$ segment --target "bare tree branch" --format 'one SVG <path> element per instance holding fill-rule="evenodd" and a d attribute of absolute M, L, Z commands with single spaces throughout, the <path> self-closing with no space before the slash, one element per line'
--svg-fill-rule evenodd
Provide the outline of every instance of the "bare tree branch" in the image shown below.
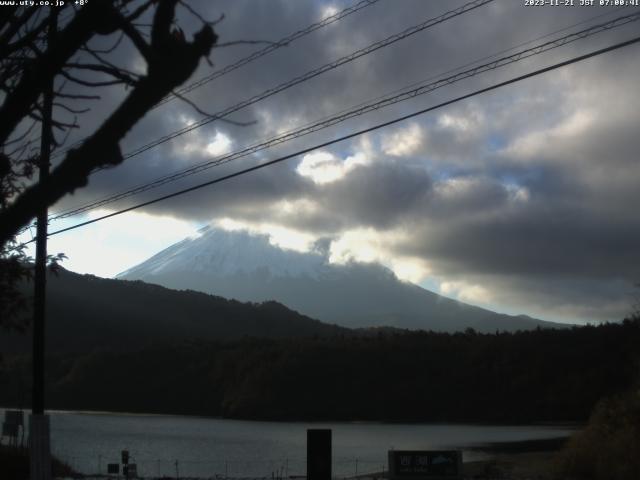
<path fill-rule="evenodd" d="M 0 143 L 4 143 L 9 135 L 16 127 L 19 121 L 26 116 L 48 81 L 61 71 L 62 67 L 77 50 L 80 45 L 85 44 L 94 33 L 96 23 L 100 24 L 104 12 L 110 8 L 106 0 L 95 0 L 87 5 L 78 12 L 65 29 L 58 33 L 56 44 L 32 63 L 26 66 L 23 74 L 12 92 L 8 95 L 0 108 Z"/>
<path fill-rule="evenodd" d="M 77 77 L 68 72 L 62 71 L 59 73 L 68 80 L 73 83 L 84 86 L 89 87 L 98 87 L 115 85 L 127 83 L 121 80 L 99 81 L 94 81 L 84 80 Z"/>
<path fill-rule="evenodd" d="M 126 16 L 125 20 L 130 23 L 141 16 L 144 12 L 148 10 L 150 6 L 157 2 L 155 1 L 157 0 L 147 0 L 146 2 L 139 7 L 132 13 L 131 14 Z"/>
<path fill-rule="evenodd" d="M 126 98 L 95 132 L 76 149 L 70 150 L 62 161 L 52 172 L 47 182 L 31 185 L 16 198 L 14 202 L 0 213 L 0 245 L 5 245 L 17 231 L 31 220 L 41 204 L 51 205 L 65 195 L 85 185 L 92 169 L 118 164 L 124 161 L 118 143 L 134 125 L 157 103 L 169 93 L 188 79 L 198 66 L 200 59 L 208 57 L 218 37 L 208 24 L 195 34 L 192 42 L 187 42 L 172 35 L 171 30 L 177 0 L 164 0 L 158 4 L 154 16 L 150 44 L 144 43 L 148 65 L 148 74 L 141 77 Z M 79 16 L 97 15 L 101 9 L 82 8 L 60 36 L 59 45 L 36 61 L 35 70 L 49 76 L 58 72 L 69 78 L 69 73 L 62 71 L 74 51 L 70 43 L 73 38 L 76 50 L 90 39 L 91 32 L 82 28 L 78 22 Z M 24 105 L 12 104 L 7 108 L 8 97 L 0 109 L 0 113 L 6 112 L 8 117 L 0 116 L 0 142 L 5 131 L 14 129 L 14 120 L 28 115 L 39 116 Z M 31 75 L 27 75 L 13 92 L 23 91 L 27 85 L 41 87 Z M 36 94 L 29 97 L 31 106 L 37 105 Z M 57 125 L 72 128 L 72 124 L 58 121 Z M 45 66 L 55 70 L 53 74 L 45 70 Z M 114 17 L 124 18 L 118 11 Z M 131 38 L 124 26 L 120 27 Z M 88 5 L 100 4 L 98 0 Z"/>
<path fill-rule="evenodd" d="M 237 41 L 233 41 L 221 43 L 216 44 L 214 48 L 228 47 L 231 46 L 239 45 L 262 44 L 276 45 L 279 42 L 275 42 L 263 40 L 239 40 Z"/>
<path fill-rule="evenodd" d="M 138 76 L 132 72 L 127 72 L 119 68 L 114 66 L 94 64 L 87 64 L 67 63 L 65 67 L 78 70 L 86 70 L 104 73 L 121 81 L 117 83 L 124 83 L 133 86 L 138 82 Z"/>
<path fill-rule="evenodd" d="M 31 124 L 25 131 L 24 133 L 14 139 L 8 141 L 3 144 L 2 147 L 5 147 L 12 144 L 21 142 L 21 141 L 29 135 L 37 124 L 34 120 Z"/>
<path fill-rule="evenodd" d="M 75 109 L 59 102 L 53 102 L 53 106 L 56 107 L 60 108 L 70 113 L 75 114 L 81 114 L 90 111 L 90 108 L 79 109 Z"/>
<path fill-rule="evenodd" d="M 97 49 L 89 46 L 85 47 L 88 51 L 91 51 L 97 54 L 108 54 L 113 52 L 121 43 L 125 36 L 124 32 L 121 32 L 120 34 L 112 46 L 109 47 L 104 49 Z"/>
<path fill-rule="evenodd" d="M 203 110 L 199 107 L 192 101 L 175 91 L 171 93 L 176 96 L 180 100 L 186 103 L 203 116 L 211 118 L 216 116 Z M 219 118 L 216 120 L 236 126 L 244 126 L 242 127 L 250 126 L 256 124 L 256 120 L 246 122 L 242 122 L 229 119 L 225 118 Z"/>
<path fill-rule="evenodd" d="M 12 16 L 8 16 L 7 21 L 9 26 L 5 32 L 0 37 L 0 57 L 7 55 L 10 51 L 14 50 L 11 43 L 11 40 L 36 12 L 38 9 L 33 8 L 24 10 L 21 16 L 12 20 Z M 43 28 L 46 26 L 46 22 L 42 22 L 40 26 Z M 37 37 L 38 31 L 34 30 Z"/>
<path fill-rule="evenodd" d="M 60 98 L 64 98 L 76 100 L 99 100 L 101 97 L 98 95 L 94 95 L 76 94 L 65 92 L 66 93 L 61 92 L 57 92 L 59 93 L 56 93 L 56 97 Z"/>

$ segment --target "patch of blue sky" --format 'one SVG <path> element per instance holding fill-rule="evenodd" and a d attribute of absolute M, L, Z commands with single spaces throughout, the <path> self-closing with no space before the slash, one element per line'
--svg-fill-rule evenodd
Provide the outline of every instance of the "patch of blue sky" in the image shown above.
<path fill-rule="evenodd" d="M 487 139 L 487 147 L 490 152 L 495 152 L 503 150 L 508 144 L 507 139 L 503 136 L 495 133 L 489 135 Z"/>

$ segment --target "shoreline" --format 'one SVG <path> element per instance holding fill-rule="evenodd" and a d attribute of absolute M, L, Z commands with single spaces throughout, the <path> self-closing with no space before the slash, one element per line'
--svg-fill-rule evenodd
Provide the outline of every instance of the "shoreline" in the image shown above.
<path fill-rule="evenodd" d="M 505 480 L 522 480 L 535 478 L 539 480 L 551 480 L 555 478 L 556 455 L 562 448 L 569 437 L 557 437 L 545 439 L 527 440 L 511 442 L 495 442 L 469 447 L 465 449 L 480 453 L 487 454 L 488 458 L 464 462 L 462 468 L 462 477 L 466 479 L 486 480 L 498 478 Z M 57 469 L 62 478 L 76 478 L 93 477 L 89 475 L 76 473 L 69 465 L 57 460 Z M 361 480 L 376 479 L 381 480 L 387 478 L 387 472 L 377 472 L 358 475 L 346 478 Z M 26 460 L 14 466 L 15 473 L 26 469 Z M 22 448 L 13 452 L 14 455 L 21 453 L 15 459 L 26 454 L 26 449 Z M 12 449 L 0 447 L 0 452 L 9 453 Z M 295 475 L 286 478 L 293 479 Z"/>
<path fill-rule="evenodd" d="M 469 450 L 495 455 L 506 454 L 516 454 L 536 452 L 554 452 L 560 450 L 569 438 L 568 436 L 555 437 L 539 439 L 514 441 L 512 442 L 492 442 L 485 444 L 478 445 L 470 447 Z"/>
<path fill-rule="evenodd" d="M 475 438 L 479 443 L 466 443 L 471 437 L 458 436 L 459 445 L 465 445 L 452 448 L 464 451 L 463 478 L 483 479 L 498 478 L 513 480 L 529 479 L 534 478 L 542 480 L 552 479 L 557 455 L 569 437 L 558 431 L 553 432 L 553 427 L 570 425 L 566 423 L 556 424 L 545 422 L 537 425 L 545 427 L 551 427 L 548 433 L 550 437 L 509 441 L 483 441 L 485 437 Z M 47 412 L 54 415 L 59 414 L 109 416 L 181 417 L 195 419 L 204 417 L 196 417 L 188 415 L 176 415 L 148 414 L 67 410 L 57 410 Z M 330 422 L 336 424 L 368 425 L 373 424 L 382 425 L 386 422 L 372 422 L 353 421 L 349 422 Z M 381 471 L 357 476 L 363 478 L 385 478 L 385 473 Z M 209 418 L 211 420 L 229 420 L 235 422 L 244 422 L 241 420 Z M 571 431 L 578 430 L 579 426 L 571 423 Z M 422 425 L 455 425 L 438 423 Z M 298 423 L 296 422 L 271 422 L 266 423 Z M 458 425 L 472 425 L 459 423 Z M 384 463 L 384 459 L 377 467 Z M 539 437 L 541 432 L 536 432 Z M 481 423 L 475 425 L 487 425 Z"/>
<path fill-rule="evenodd" d="M 463 477 L 480 480 L 498 478 L 512 480 L 522 480 L 535 478 L 539 480 L 550 480 L 556 477 L 556 457 L 570 437 L 557 437 L 555 438 L 509 442 L 497 442 L 472 447 L 471 450 L 488 454 L 490 458 L 463 463 Z"/>
<path fill-rule="evenodd" d="M 586 422 L 571 420 L 548 421 L 550 420 L 503 422 L 460 420 L 445 421 L 441 420 L 418 420 L 414 421 L 410 420 L 403 421 L 383 419 L 366 420 L 360 419 L 319 419 L 315 418 L 303 419 L 293 419 L 283 418 L 277 419 L 246 417 L 230 417 L 195 414 L 163 412 L 113 411 L 105 410 L 93 410 L 52 408 L 45 410 L 45 414 L 76 414 L 80 415 L 121 416 L 158 417 L 177 418 L 187 418 L 229 421 L 272 423 L 346 424 L 355 424 L 410 425 L 445 425 L 478 426 L 526 427 L 528 426 L 577 429 L 581 428 Z M 21 410 L 28 414 L 32 408 L 0 405 L 0 411 L 11 410 Z M 476 445 L 468 448 L 475 450 Z M 514 442 L 504 442 L 505 444 Z M 482 444 L 477 447 L 486 445 Z"/>

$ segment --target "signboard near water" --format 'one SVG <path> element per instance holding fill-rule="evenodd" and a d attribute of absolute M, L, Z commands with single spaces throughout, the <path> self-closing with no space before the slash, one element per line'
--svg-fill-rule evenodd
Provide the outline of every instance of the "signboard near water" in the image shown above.
<path fill-rule="evenodd" d="M 389 475 L 392 480 L 416 480 L 423 479 L 428 480 L 445 479 L 449 480 L 454 479 L 461 478 L 462 474 L 462 455 L 460 451 L 443 451 L 389 451 Z"/>

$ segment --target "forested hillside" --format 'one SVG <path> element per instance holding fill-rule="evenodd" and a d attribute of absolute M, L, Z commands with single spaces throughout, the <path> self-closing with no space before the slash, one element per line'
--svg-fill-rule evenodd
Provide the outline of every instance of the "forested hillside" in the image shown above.
<path fill-rule="evenodd" d="M 135 350 L 154 345 L 173 343 L 190 339 L 211 340 L 238 339 L 246 335 L 270 338 L 294 337 L 317 335 L 334 335 L 348 331 L 344 328 L 325 324 L 300 314 L 276 302 L 246 303 L 192 291 L 179 291 L 141 282 L 106 279 L 88 275 L 81 275 L 61 269 L 59 276 L 49 275 L 47 301 L 47 350 L 51 353 L 85 353 L 96 349 Z M 31 336 L 0 331 L 0 354 L 27 352 L 31 349 Z"/>
<path fill-rule="evenodd" d="M 628 320 L 623 323 L 558 330 L 543 330 L 515 333 L 480 334 L 470 331 L 455 334 L 406 332 L 295 339 L 249 339 L 226 342 L 190 342 L 171 347 L 142 349 L 136 352 L 95 351 L 91 353 L 50 357 L 48 365 L 48 401 L 51 408 L 173 413 L 260 419 L 335 419 L 346 420 L 514 422 L 586 420 L 595 403 L 604 396 L 625 390 L 638 381 L 640 320 Z M 0 405 L 20 406 L 28 403 L 28 358 L 7 359 L 0 381 Z"/>

